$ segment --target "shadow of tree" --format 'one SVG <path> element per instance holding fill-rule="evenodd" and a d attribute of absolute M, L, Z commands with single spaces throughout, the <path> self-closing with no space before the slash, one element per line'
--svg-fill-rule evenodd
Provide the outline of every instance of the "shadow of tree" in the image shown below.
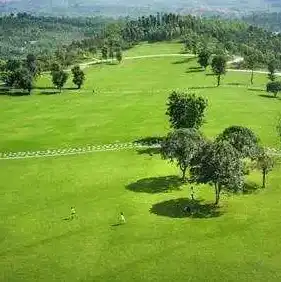
<path fill-rule="evenodd" d="M 34 89 L 43 90 L 49 90 L 54 89 L 56 88 L 52 86 L 48 86 L 42 87 L 44 86 L 40 87 L 42 86 L 35 86 Z"/>
<path fill-rule="evenodd" d="M 244 184 L 243 191 L 242 190 L 243 194 L 253 194 L 259 192 L 259 191 L 261 188 L 259 185 L 253 182 L 248 182 Z"/>
<path fill-rule="evenodd" d="M 173 176 L 171 176 L 154 177 L 141 179 L 137 181 L 126 186 L 126 189 L 130 190 L 130 191 L 146 193 L 166 193 L 173 190 L 180 190 L 180 187 L 184 184 L 178 176 L 171 175 Z"/>
<path fill-rule="evenodd" d="M 198 68 L 194 69 L 196 68 L 192 69 L 189 69 L 185 72 L 188 73 L 193 73 L 200 72 L 204 72 L 204 70 L 200 68 L 201 69 L 196 69 Z"/>
<path fill-rule="evenodd" d="M 42 91 L 41 90 L 40 95 L 51 95 L 60 94 L 60 92 L 58 91 Z"/>
<path fill-rule="evenodd" d="M 266 90 L 265 89 L 257 88 L 249 88 L 246 90 L 256 92 L 266 92 Z"/>
<path fill-rule="evenodd" d="M 237 86 L 246 86 L 246 84 L 238 82 L 229 82 L 231 83 L 226 83 L 226 85 Z"/>
<path fill-rule="evenodd" d="M 194 57 L 190 57 L 188 58 L 184 58 L 184 59 L 173 62 L 171 63 L 174 64 L 181 64 L 188 63 L 196 59 Z"/>
<path fill-rule="evenodd" d="M 22 96 L 28 96 L 31 95 L 27 92 L 21 91 L 13 91 L 5 89 L 6 90 L 0 89 L 0 95 L 7 96 L 19 97 Z"/>
<path fill-rule="evenodd" d="M 136 140 L 133 142 L 135 143 L 143 145 L 156 145 L 161 144 L 162 140 L 163 142 L 164 137 L 156 136 L 152 137 L 147 137 Z"/>
<path fill-rule="evenodd" d="M 141 149 L 137 150 L 137 153 L 141 155 L 142 155 L 146 154 L 151 156 L 155 155 L 160 154 L 161 148 L 159 147 L 160 148 L 154 147 L 150 148 Z"/>
<path fill-rule="evenodd" d="M 217 76 L 213 73 L 207 73 L 204 75 L 209 76 Z"/>
<path fill-rule="evenodd" d="M 274 99 L 279 100 L 281 99 L 278 97 L 274 97 L 273 95 L 269 95 L 261 94 L 257 96 L 270 99 Z"/>
<path fill-rule="evenodd" d="M 215 85 L 211 86 L 201 86 L 195 87 L 197 86 L 193 87 L 189 87 L 189 89 L 192 89 L 190 90 L 195 89 L 206 89 L 217 88 L 217 86 L 213 86 Z"/>
<path fill-rule="evenodd" d="M 196 218 L 209 218 L 218 217 L 222 215 L 220 208 L 212 203 L 208 203 L 202 204 L 202 200 L 193 200 L 186 198 L 181 198 L 177 199 L 174 199 L 155 204 L 150 210 L 151 213 L 156 214 L 160 216 L 164 216 L 174 218 L 189 218 L 187 217 Z"/>

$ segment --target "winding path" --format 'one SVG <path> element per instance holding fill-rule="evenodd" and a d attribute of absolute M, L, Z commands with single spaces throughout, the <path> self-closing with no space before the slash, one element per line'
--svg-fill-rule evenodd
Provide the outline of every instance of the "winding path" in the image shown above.
<path fill-rule="evenodd" d="M 122 59 L 127 60 L 140 59 L 166 57 L 180 57 L 195 58 L 196 56 L 197 55 L 189 54 L 184 54 L 172 53 L 170 54 L 159 54 L 147 55 L 133 56 L 125 57 Z M 111 62 L 111 60 L 110 59 L 104 60 L 95 59 L 95 60 L 84 63 L 79 64 L 82 70 L 92 65 L 99 64 L 105 62 Z M 238 63 L 243 61 L 243 57 L 237 56 L 235 58 L 229 61 L 228 60 L 228 64 Z M 230 68 L 226 70 L 232 72 L 240 72 L 249 73 L 253 71 L 246 69 L 232 69 Z M 253 72 L 255 73 L 262 74 L 268 74 L 268 71 L 257 70 Z M 280 76 L 281 76 L 281 72 L 276 72 L 275 75 Z"/>

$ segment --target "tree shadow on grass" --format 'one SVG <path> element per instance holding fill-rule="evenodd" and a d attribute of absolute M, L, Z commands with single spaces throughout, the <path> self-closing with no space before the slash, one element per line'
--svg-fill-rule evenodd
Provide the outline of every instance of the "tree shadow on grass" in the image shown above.
<path fill-rule="evenodd" d="M 212 73 L 207 73 L 204 75 L 209 76 L 216 76 L 216 74 Z"/>
<path fill-rule="evenodd" d="M 67 90 L 80 90 L 76 87 L 65 87 L 62 89 Z"/>
<path fill-rule="evenodd" d="M 55 87 L 51 86 L 47 86 L 43 87 L 39 86 L 35 86 L 34 89 L 43 90 L 48 90 L 55 89 Z"/>
<path fill-rule="evenodd" d="M 29 96 L 29 93 L 28 92 L 18 91 L 11 91 L 4 89 L 6 90 L 2 90 L 1 88 L 0 93 L 0 95 L 7 96 L 17 97 L 24 96 Z"/>
<path fill-rule="evenodd" d="M 200 86 L 190 87 L 188 88 L 192 90 L 195 89 L 193 90 L 200 89 L 207 89 L 218 88 L 218 87 L 213 85 L 211 86 Z"/>
<path fill-rule="evenodd" d="M 151 137 L 145 137 L 134 141 L 134 143 L 142 145 L 158 145 L 158 144 L 160 145 L 164 138 L 164 137 L 157 136 L 153 136 Z"/>
<path fill-rule="evenodd" d="M 274 99 L 279 100 L 281 99 L 278 97 L 274 97 L 273 95 L 269 95 L 261 94 L 257 96 L 270 99 Z"/>
<path fill-rule="evenodd" d="M 195 73 L 204 72 L 204 70 L 200 68 L 201 69 L 189 69 L 185 72 L 188 73 Z"/>
<path fill-rule="evenodd" d="M 246 86 L 246 84 L 238 82 L 229 82 L 231 83 L 226 83 L 226 85 L 235 86 Z"/>
<path fill-rule="evenodd" d="M 151 213 L 156 214 L 160 216 L 164 216 L 174 218 L 209 218 L 218 217 L 222 215 L 220 208 L 212 203 L 202 203 L 202 200 L 193 200 L 186 198 L 181 198 L 175 199 L 154 204 L 150 210 Z"/>
<path fill-rule="evenodd" d="M 42 91 L 41 90 L 40 95 L 51 95 L 60 94 L 60 92 L 58 91 Z"/>
<path fill-rule="evenodd" d="M 146 154 L 151 156 L 160 154 L 161 150 L 161 148 L 159 147 L 153 147 L 149 148 L 141 149 L 137 150 L 137 153 L 141 155 L 145 155 Z"/>
<path fill-rule="evenodd" d="M 149 193 L 153 194 L 156 193 L 166 193 L 170 191 L 176 190 L 180 190 L 180 188 L 183 184 L 182 179 L 177 176 L 172 175 L 172 176 L 153 177 L 141 179 L 133 183 L 127 185 L 126 188 L 127 189 L 134 192 Z"/>
<path fill-rule="evenodd" d="M 116 224 L 111 224 L 111 227 L 117 227 L 123 225 L 122 223 L 114 223 Z"/>
<path fill-rule="evenodd" d="M 181 64 L 188 63 L 194 60 L 196 58 L 192 57 L 187 57 L 189 58 L 185 58 L 171 63 L 174 64 Z"/>
<path fill-rule="evenodd" d="M 251 194 L 258 193 L 261 188 L 259 185 L 253 182 L 247 182 L 246 184 L 245 182 L 242 192 L 244 194 Z"/>
<path fill-rule="evenodd" d="M 266 92 L 266 90 L 265 89 L 257 88 L 249 88 L 246 90 L 256 92 Z M 265 94 L 264 96 L 266 96 Z"/>

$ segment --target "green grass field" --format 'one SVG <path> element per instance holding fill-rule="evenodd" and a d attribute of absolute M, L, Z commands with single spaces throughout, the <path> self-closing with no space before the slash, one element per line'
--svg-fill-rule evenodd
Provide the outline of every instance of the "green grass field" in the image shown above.
<path fill-rule="evenodd" d="M 219 210 L 210 210 L 209 205 L 214 199 L 213 191 L 207 186 L 196 187 L 196 196 L 201 202 L 201 211 L 192 218 L 184 216 L 182 209 L 188 201 L 189 186 L 180 184 L 177 177 L 179 173 L 176 167 L 160 159 L 159 155 L 150 156 L 141 150 L 125 150 L 117 152 L 101 152 L 86 155 L 14 160 L 0 160 L 0 281 L 205 281 L 281 281 L 281 253 L 280 228 L 281 195 L 280 188 L 281 175 L 279 164 L 268 177 L 268 188 L 244 195 L 223 195 Z M 256 132 L 266 146 L 279 147 L 274 125 L 280 110 L 280 100 L 267 98 L 262 90 L 267 80 L 265 75 L 256 75 L 254 87 L 249 87 L 249 74 L 229 72 L 223 80 L 222 88 L 215 88 L 215 78 L 193 68 L 197 66 L 196 61 L 177 57 L 126 60 L 120 65 L 96 65 L 86 70 L 87 81 L 82 90 L 64 90 L 62 94 L 52 95 L 50 78 L 46 76 L 40 79 L 32 96 L 11 97 L 2 95 L 0 99 L 1 134 L 0 151 L 18 151 L 57 148 L 130 141 L 149 136 L 160 136 L 168 132 L 169 127 L 165 111 L 166 100 L 171 90 L 192 88 L 194 92 L 208 98 L 209 104 L 204 133 L 211 138 L 228 126 L 235 124 L 248 126 Z M 145 44 L 127 52 L 129 56 L 180 52 L 180 44 Z M 261 174 L 254 172 L 246 179 L 250 187 L 261 182 Z M 68 221 L 71 206 L 75 206 L 79 218 Z M 117 226 L 118 216 L 123 210 L 127 221 L 125 225 Z M 70 81 L 67 87 L 74 87 Z"/>

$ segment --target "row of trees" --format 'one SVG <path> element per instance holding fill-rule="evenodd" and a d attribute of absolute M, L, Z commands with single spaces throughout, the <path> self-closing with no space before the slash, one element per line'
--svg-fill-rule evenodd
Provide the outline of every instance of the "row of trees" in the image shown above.
<path fill-rule="evenodd" d="M 30 94 L 33 87 L 35 81 L 40 74 L 40 69 L 36 58 L 33 54 L 29 54 L 24 61 L 16 60 L 9 60 L 5 63 L 1 65 L 0 73 L 0 77 L 4 82 L 5 86 L 9 88 L 21 89 L 25 91 Z M 54 86 L 61 90 L 65 84 L 69 76 L 67 72 L 64 71 L 61 65 L 57 63 L 53 63 L 51 69 L 52 83 L 53 81 Z M 80 89 L 85 79 L 85 75 L 79 66 L 75 66 L 71 69 L 73 77 L 73 83 Z"/>
<path fill-rule="evenodd" d="M 185 180 L 188 172 L 190 183 L 210 184 L 214 187 L 215 193 L 215 204 L 219 204 L 220 195 L 223 190 L 228 191 L 237 192 L 243 190 L 244 186 L 244 176 L 249 173 L 251 168 L 257 168 L 261 170 L 262 174 L 262 186 L 265 187 L 266 183 L 266 176 L 272 169 L 274 164 L 273 159 L 269 156 L 264 148 L 260 146 L 258 137 L 249 129 L 241 126 L 232 126 L 227 128 L 213 140 L 208 140 L 199 130 L 204 122 L 205 111 L 207 107 L 208 103 L 206 99 L 190 94 L 174 92 L 169 96 L 167 107 L 167 111 L 173 131 L 168 134 L 161 144 L 161 151 L 162 157 L 176 163 L 182 173 L 182 179 Z"/>
<path fill-rule="evenodd" d="M 52 81 L 55 87 L 56 87 L 61 91 L 67 81 L 69 77 L 69 74 L 61 68 L 63 67 L 57 63 L 54 63 L 52 66 L 51 74 L 52 78 Z M 77 87 L 79 90 L 83 84 L 85 79 L 85 75 L 83 71 L 83 70 L 80 69 L 80 66 L 76 65 L 71 70 L 73 78 L 73 82 Z"/>
<path fill-rule="evenodd" d="M 219 86 L 221 81 L 221 76 L 226 74 L 227 63 L 227 59 L 226 55 L 218 55 L 212 54 L 208 48 L 201 50 L 198 55 L 198 63 L 202 68 L 206 69 L 210 64 L 214 74 L 217 76 L 217 86 Z M 276 80 L 276 68 L 277 64 L 275 60 L 271 58 L 268 62 L 268 77 L 269 81 L 266 86 L 266 91 L 273 94 L 276 97 L 281 90 L 281 82 Z M 250 53 L 243 58 L 245 60 L 246 64 L 251 70 L 251 76 L 250 81 L 253 85 L 254 74 L 254 70 L 257 62 L 258 62 L 259 58 L 258 54 Z"/>

